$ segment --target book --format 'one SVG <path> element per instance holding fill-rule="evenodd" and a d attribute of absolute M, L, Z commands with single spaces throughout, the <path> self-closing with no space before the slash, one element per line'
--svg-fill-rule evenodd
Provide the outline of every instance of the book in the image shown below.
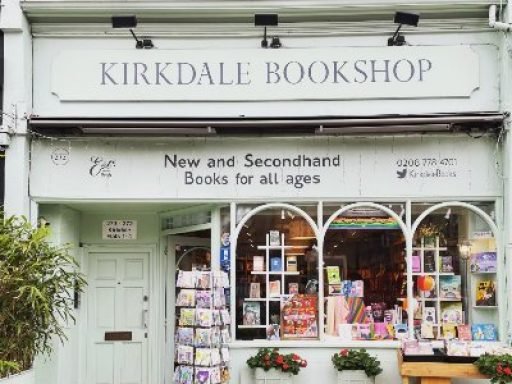
<path fill-rule="evenodd" d="M 414 273 L 421 272 L 421 263 L 420 256 L 416 254 L 414 255 L 412 255 L 412 272 Z"/>
<path fill-rule="evenodd" d="M 452 356 L 469 356 L 469 343 L 466 341 L 456 340 L 452 340 L 447 343 L 447 355 Z"/>
<path fill-rule="evenodd" d="M 253 271 L 263 271 L 265 270 L 264 261 L 265 263 L 264 256 L 253 256 Z"/>
<path fill-rule="evenodd" d="M 440 288 L 439 297 L 443 299 L 454 299 L 461 300 L 461 275 L 453 275 L 451 276 L 439 276 L 439 284 Z"/>
<path fill-rule="evenodd" d="M 461 324 L 457 325 L 457 338 L 460 340 L 467 341 L 471 341 L 472 339 L 471 329 L 470 325 L 464 324 Z"/>
<path fill-rule="evenodd" d="M 331 284 L 329 285 L 328 286 L 328 294 L 333 296 L 336 295 L 341 295 L 342 293 L 342 285 L 340 284 Z"/>
<path fill-rule="evenodd" d="M 462 302 L 441 302 L 441 311 L 440 320 L 442 323 L 463 324 L 464 320 L 464 316 L 462 308 Z"/>
<path fill-rule="evenodd" d="M 497 341 L 497 333 L 496 326 L 492 324 L 473 324 L 471 327 L 472 339 L 475 341 Z"/>
<path fill-rule="evenodd" d="M 450 340 L 456 338 L 456 326 L 455 324 L 447 323 L 442 325 L 442 338 Z"/>
<path fill-rule="evenodd" d="M 492 272 L 492 273 L 497 271 L 497 252 L 479 252 L 471 255 L 470 271 L 474 273 L 483 272 Z"/>
<path fill-rule="evenodd" d="M 282 271 L 282 261 L 281 257 L 271 257 L 270 260 L 270 271 Z"/>
<path fill-rule="evenodd" d="M 281 294 L 280 280 L 272 280 L 274 281 L 269 281 L 269 292 L 268 296 L 271 297 L 279 297 Z"/>
<path fill-rule="evenodd" d="M 279 231 L 275 230 L 271 230 L 270 232 L 269 230 L 269 245 L 272 246 L 279 246 L 280 244 L 280 235 Z"/>
<path fill-rule="evenodd" d="M 327 266 L 326 268 L 327 276 L 327 280 L 329 285 L 334 284 L 339 284 L 341 283 L 340 276 L 340 271 L 338 266 Z"/>
<path fill-rule="evenodd" d="M 348 280 L 343 280 L 341 284 L 341 291 L 343 296 L 347 296 L 347 298 L 350 294 L 352 285 L 352 281 Z"/>
<path fill-rule="evenodd" d="M 453 263 L 452 256 L 441 256 L 440 259 L 440 272 L 445 273 L 449 273 L 453 272 Z"/>
<path fill-rule="evenodd" d="M 286 270 L 292 272 L 297 272 L 297 256 L 293 255 L 287 255 L 286 258 Z"/>
<path fill-rule="evenodd" d="M 362 280 L 354 280 L 356 281 L 352 281 L 350 293 L 350 297 L 364 297 L 364 281 Z"/>
<path fill-rule="evenodd" d="M 425 307 L 423 311 L 423 316 L 422 318 L 423 322 L 432 324 L 436 323 L 436 308 L 432 307 Z"/>
<path fill-rule="evenodd" d="M 423 322 L 421 325 L 421 338 L 430 339 L 434 339 L 434 333 L 433 324 L 428 322 Z"/>
<path fill-rule="evenodd" d="M 435 272 L 435 256 L 433 252 L 425 251 L 424 256 L 424 272 L 426 272 L 430 273 L 431 272 Z"/>
<path fill-rule="evenodd" d="M 243 305 L 243 325 L 260 325 L 260 303 L 256 302 L 244 302 Z"/>
<path fill-rule="evenodd" d="M 476 306 L 496 306 L 496 292 L 495 285 L 494 281 L 490 280 L 481 280 L 476 287 Z"/>
<path fill-rule="evenodd" d="M 294 294 L 298 294 L 299 292 L 299 284 L 297 283 L 288 283 L 288 294 L 292 295 Z"/>
<path fill-rule="evenodd" d="M 252 282 L 254 283 L 250 283 L 250 292 L 249 297 L 252 298 L 259 298 L 261 297 L 260 284 L 259 282 Z"/>

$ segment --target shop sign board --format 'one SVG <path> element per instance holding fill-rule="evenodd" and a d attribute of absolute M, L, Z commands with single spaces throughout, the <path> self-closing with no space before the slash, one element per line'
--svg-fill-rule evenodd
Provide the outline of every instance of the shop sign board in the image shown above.
<path fill-rule="evenodd" d="M 51 91 L 61 101 L 260 101 L 283 100 L 341 100 L 396 99 L 468 97 L 479 87 L 479 57 L 470 46 L 416 46 L 412 47 L 351 47 L 265 50 L 259 49 L 175 50 L 66 50 L 55 56 L 52 63 Z"/>
<path fill-rule="evenodd" d="M 102 236 L 103 240 L 137 240 L 137 220 L 122 220 L 104 220 L 102 223 Z"/>
<path fill-rule="evenodd" d="M 61 147 L 43 139 L 32 142 L 31 196 L 39 200 L 44 198 L 214 200 L 255 199 L 310 199 L 428 197 L 479 197 L 500 196 L 499 169 L 495 155 L 495 142 L 492 138 L 444 137 L 402 137 L 370 138 L 314 137 L 246 140 L 242 138 L 175 139 L 171 141 L 73 141 Z M 68 153 L 66 162 L 54 162 L 55 152 L 62 153 L 64 148 Z"/>

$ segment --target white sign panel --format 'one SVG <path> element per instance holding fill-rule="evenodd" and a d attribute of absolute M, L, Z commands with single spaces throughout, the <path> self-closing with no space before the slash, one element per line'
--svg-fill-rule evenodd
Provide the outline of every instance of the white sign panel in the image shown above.
<path fill-rule="evenodd" d="M 494 153 L 495 141 L 487 138 L 477 139 L 460 137 L 444 138 L 387 138 L 377 139 L 333 138 L 248 139 L 223 138 L 150 142 L 107 142 L 74 142 L 62 147 L 43 140 L 33 142 L 31 177 L 31 195 L 36 198 L 88 198 L 222 200 L 253 198 L 268 200 L 273 199 L 315 199 L 455 196 L 460 198 L 475 196 L 499 196 L 501 192 Z"/>
<path fill-rule="evenodd" d="M 102 236 L 103 240 L 137 240 L 137 221 L 133 220 L 104 220 L 102 224 Z"/>
<path fill-rule="evenodd" d="M 470 97 L 473 91 L 479 87 L 479 58 L 471 48 L 463 46 L 437 47 L 358 47 L 310 49 L 244 50 L 69 50 L 56 56 L 52 65 L 52 92 L 62 101 L 247 101 L 290 100 L 335 100 Z"/>

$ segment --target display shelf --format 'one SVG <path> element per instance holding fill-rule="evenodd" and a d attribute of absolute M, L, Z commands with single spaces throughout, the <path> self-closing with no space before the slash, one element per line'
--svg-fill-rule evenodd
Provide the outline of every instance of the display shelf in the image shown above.
<path fill-rule="evenodd" d="M 495 309 L 499 307 L 497 306 L 486 306 L 480 305 L 482 306 L 477 305 L 473 305 L 473 308 L 476 309 Z"/>
<path fill-rule="evenodd" d="M 284 249 L 286 250 L 289 249 L 297 248 L 293 246 L 281 245 L 261 245 L 256 247 L 259 250 L 276 250 L 278 251 Z"/>
<path fill-rule="evenodd" d="M 426 303 L 430 303 L 428 308 L 435 308 L 435 313 L 436 319 L 441 319 L 443 310 L 443 303 L 462 303 L 462 298 L 451 298 L 441 297 L 441 280 L 451 277 L 459 276 L 452 272 L 441 272 L 441 256 L 444 256 L 444 252 L 447 252 L 448 248 L 439 246 L 439 237 L 435 237 L 435 247 L 424 247 L 425 239 L 421 237 L 421 242 L 419 247 L 413 247 L 413 250 L 416 251 L 416 256 L 419 256 L 419 262 L 420 272 L 413 272 L 412 275 L 418 278 L 422 276 L 431 276 L 434 280 L 434 285 L 431 291 L 434 297 L 423 297 L 429 291 L 417 291 L 422 296 L 417 299 L 422 307 L 422 312 L 423 314 L 426 307 Z M 429 260 L 428 264 L 434 270 L 427 272 L 424 271 L 427 257 Z M 437 323 L 432 325 L 439 329 L 442 325 L 442 323 Z M 461 289 L 460 285 L 457 289 Z"/>
<path fill-rule="evenodd" d="M 242 329 L 266 329 L 267 327 L 267 325 L 237 325 L 237 328 Z"/>
<path fill-rule="evenodd" d="M 299 275 L 299 272 L 297 271 L 251 271 L 251 274 L 256 275 Z"/>
<path fill-rule="evenodd" d="M 269 298 L 245 298 L 244 301 L 252 301 L 259 302 L 264 301 L 262 302 L 269 300 L 267 301 L 272 301 L 279 302 L 281 300 L 280 297 L 271 297 Z"/>
<path fill-rule="evenodd" d="M 497 272 L 496 271 L 492 272 L 487 272 L 484 271 L 480 272 L 471 272 L 471 275 L 495 275 Z"/>

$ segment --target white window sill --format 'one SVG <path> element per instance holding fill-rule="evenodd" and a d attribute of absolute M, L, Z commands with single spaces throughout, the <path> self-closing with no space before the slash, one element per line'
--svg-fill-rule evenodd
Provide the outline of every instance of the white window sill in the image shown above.
<path fill-rule="evenodd" d="M 323 341 L 317 340 L 289 340 L 269 341 L 260 339 L 258 340 L 239 340 L 229 343 L 229 348 L 234 349 L 261 348 L 271 348 L 275 347 L 282 348 L 345 348 L 356 348 L 379 349 L 397 349 L 401 347 L 401 341 L 397 340 L 355 340 L 351 341 L 343 340 L 339 338 L 327 335 Z"/>

